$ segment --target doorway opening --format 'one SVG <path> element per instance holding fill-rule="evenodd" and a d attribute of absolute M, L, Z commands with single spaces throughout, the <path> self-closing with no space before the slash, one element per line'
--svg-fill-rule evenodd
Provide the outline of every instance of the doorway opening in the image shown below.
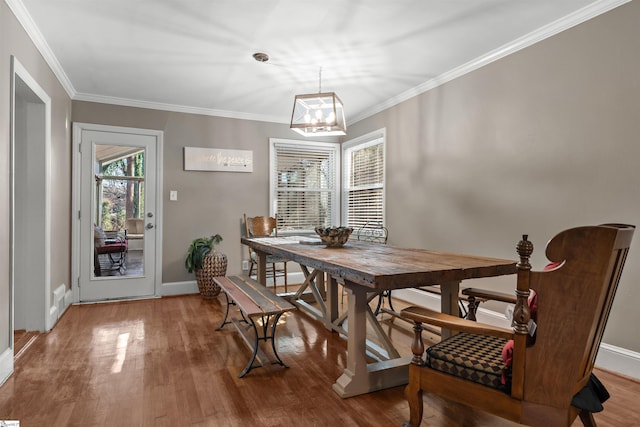
<path fill-rule="evenodd" d="M 11 178 L 10 275 L 12 307 L 10 317 L 11 347 L 16 351 L 14 336 L 33 331 L 44 332 L 53 326 L 48 314 L 51 295 L 51 254 L 50 249 L 51 211 L 50 188 L 50 129 L 51 101 L 49 97 L 18 61 L 12 56 L 11 158 L 10 174 Z"/>

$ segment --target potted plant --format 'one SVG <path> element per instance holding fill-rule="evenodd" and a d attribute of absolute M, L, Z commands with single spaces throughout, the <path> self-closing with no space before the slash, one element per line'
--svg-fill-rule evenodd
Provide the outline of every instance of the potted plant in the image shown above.
<path fill-rule="evenodd" d="M 224 239 L 218 234 L 208 237 L 202 237 L 194 239 L 188 249 L 187 257 L 185 260 L 185 267 L 190 273 L 195 271 L 196 278 L 200 294 L 206 299 L 215 297 L 220 293 L 220 289 L 213 280 L 214 277 L 225 276 L 227 268 L 227 258 L 225 254 L 215 251 L 215 245 L 220 243 Z"/>

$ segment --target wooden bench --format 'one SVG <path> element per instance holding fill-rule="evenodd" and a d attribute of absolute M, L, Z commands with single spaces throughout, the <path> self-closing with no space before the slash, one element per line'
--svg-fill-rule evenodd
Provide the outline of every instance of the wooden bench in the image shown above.
<path fill-rule="evenodd" d="M 249 372 L 252 368 L 262 366 L 268 361 L 272 363 L 287 367 L 278 355 L 275 344 L 275 335 L 278 321 L 284 312 L 295 310 L 295 306 L 272 292 L 258 282 L 246 276 L 230 276 L 228 277 L 217 277 L 213 279 L 223 292 L 227 301 L 224 319 L 217 329 L 223 328 L 225 324 L 232 323 L 236 327 L 244 341 L 252 351 L 252 355 L 244 370 L 237 376 L 241 378 Z M 269 358 L 259 346 L 260 341 L 271 341 L 271 345 L 275 359 Z M 231 305 L 237 306 L 241 315 L 241 319 L 235 318 L 228 320 Z M 260 365 L 253 366 L 257 358 Z M 253 328 L 253 335 L 248 331 Z"/>

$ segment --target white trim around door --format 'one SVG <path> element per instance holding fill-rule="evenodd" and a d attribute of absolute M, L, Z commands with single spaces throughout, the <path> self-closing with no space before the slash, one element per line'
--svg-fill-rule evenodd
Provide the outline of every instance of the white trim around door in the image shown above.
<path fill-rule="evenodd" d="M 72 232 L 72 286 L 74 302 L 114 299 L 147 298 L 161 295 L 162 289 L 162 199 L 163 131 L 83 123 L 73 123 L 73 130 L 72 213 L 73 217 Z M 83 136 L 101 133 L 116 135 L 131 135 L 147 141 L 150 137 L 155 141 L 153 149 L 148 152 L 154 152 L 155 162 L 150 159 L 149 166 L 154 169 L 145 173 L 155 172 L 155 187 L 151 194 L 147 193 L 147 198 L 155 200 L 153 211 L 151 215 L 145 212 L 145 222 L 153 222 L 148 226 L 154 233 L 154 239 L 145 239 L 145 243 L 155 241 L 152 247 L 145 247 L 144 252 L 153 256 L 153 262 L 149 263 L 150 268 L 145 267 L 144 276 L 153 280 L 152 289 L 140 295 L 128 294 L 102 296 L 100 292 L 86 299 L 84 290 L 81 294 L 80 285 L 89 277 L 92 281 L 105 279 L 101 277 L 95 278 L 91 272 L 87 273 L 88 264 L 86 260 L 92 258 L 82 254 L 82 249 L 85 244 L 87 232 L 83 233 L 83 228 L 92 221 L 87 222 L 91 214 L 90 209 L 86 209 L 86 201 L 82 197 L 87 197 L 86 184 L 83 191 L 83 181 L 88 176 L 93 176 L 91 171 L 83 170 L 83 162 L 85 168 L 92 168 L 91 162 L 83 161 L 83 154 L 94 149 L 91 144 L 85 146 Z M 121 280 L 131 280 L 126 277 Z M 147 221 L 147 214 L 151 219 Z"/>

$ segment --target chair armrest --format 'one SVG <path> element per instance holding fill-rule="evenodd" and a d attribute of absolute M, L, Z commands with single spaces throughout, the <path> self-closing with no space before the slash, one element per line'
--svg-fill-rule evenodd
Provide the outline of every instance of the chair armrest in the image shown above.
<path fill-rule="evenodd" d="M 462 294 L 466 296 L 470 296 L 487 300 L 491 300 L 514 304 L 516 303 L 516 299 L 515 295 L 514 295 L 482 289 L 474 288 L 466 288 L 461 291 Z"/>
<path fill-rule="evenodd" d="M 455 316 L 428 309 L 423 307 L 411 306 L 401 311 L 401 316 L 413 320 L 414 322 L 425 323 L 457 331 L 481 335 L 487 335 L 505 339 L 513 339 L 514 335 L 514 330 L 503 328 L 468 320 Z"/>

